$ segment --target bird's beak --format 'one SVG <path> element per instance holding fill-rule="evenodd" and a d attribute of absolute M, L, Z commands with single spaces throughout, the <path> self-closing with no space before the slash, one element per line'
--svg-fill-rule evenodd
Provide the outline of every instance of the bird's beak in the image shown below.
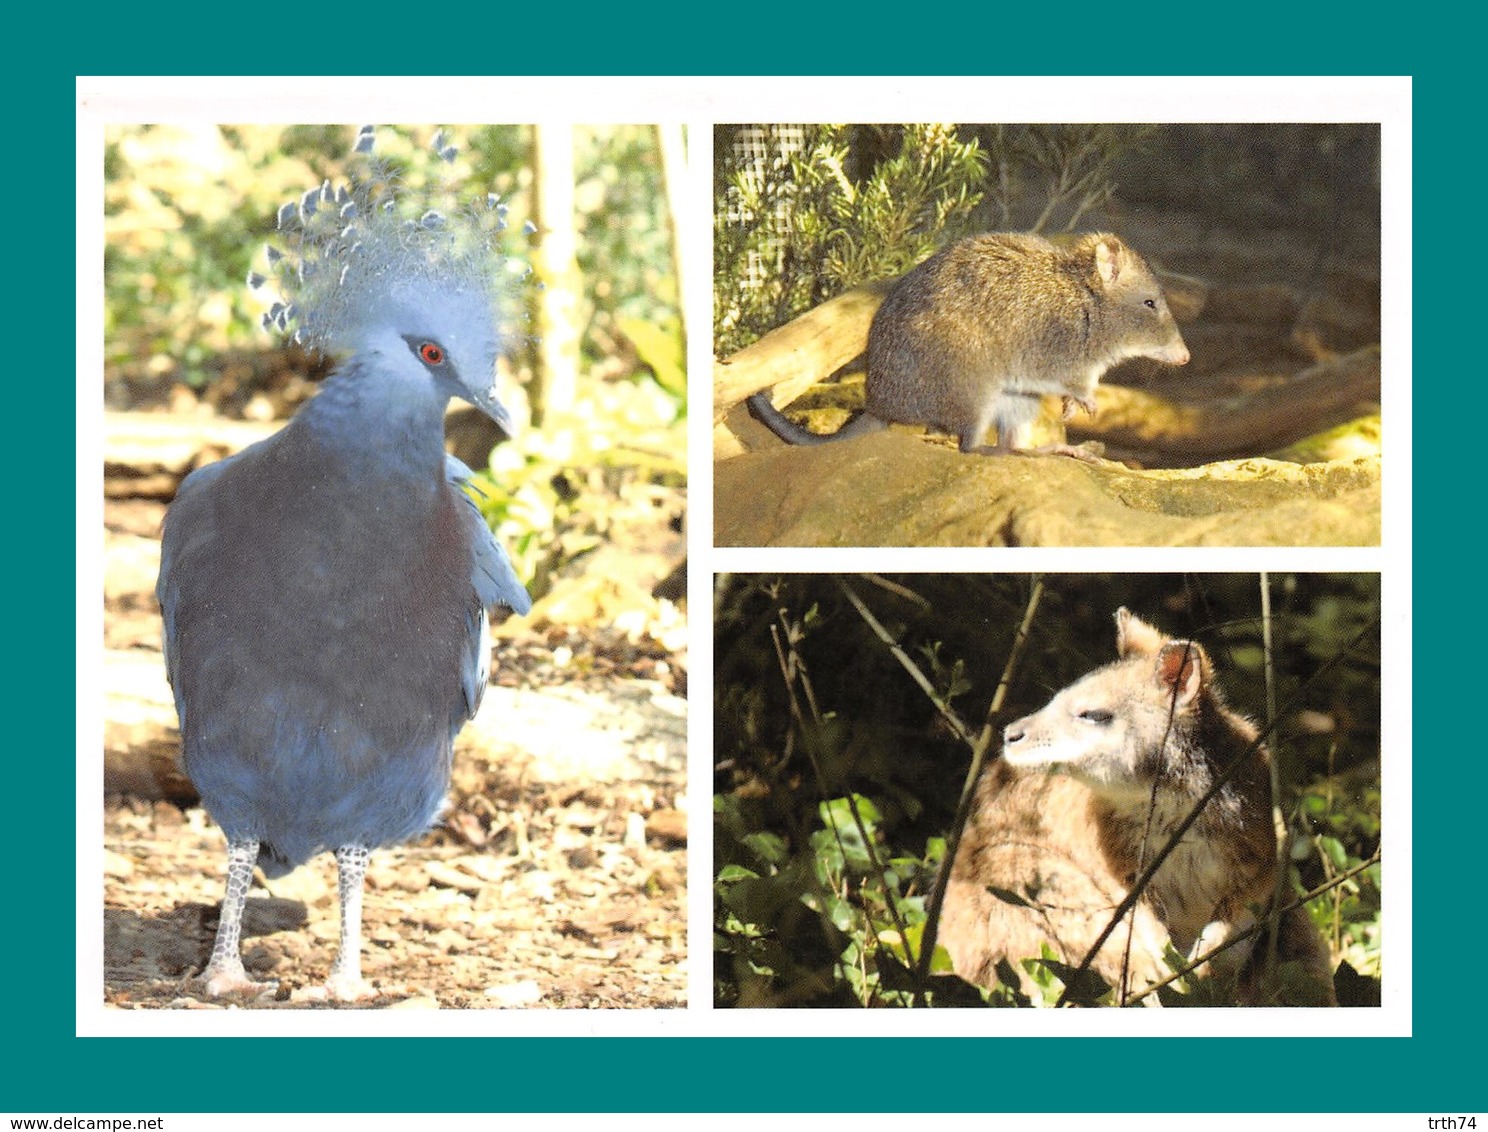
<path fill-rule="evenodd" d="M 513 420 L 509 412 L 500 400 L 494 383 L 489 389 L 473 391 L 472 402 L 492 419 L 509 438 L 515 436 L 516 432 Z"/>

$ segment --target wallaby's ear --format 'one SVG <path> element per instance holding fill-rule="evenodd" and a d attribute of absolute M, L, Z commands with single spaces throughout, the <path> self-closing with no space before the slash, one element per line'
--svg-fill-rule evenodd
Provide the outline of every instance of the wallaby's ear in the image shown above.
<path fill-rule="evenodd" d="M 1194 702 L 1202 692 L 1208 676 L 1209 661 L 1201 645 L 1191 641 L 1174 640 L 1163 645 L 1158 655 L 1157 674 L 1160 683 L 1168 690 L 1179 706 L 1186 706 Z"/>
<path fill-rule="evenodd" d="M 1139 619 L 1124 607 L 1117 609 L 1115 616 L 1117 631 L 1116 647 L 1118 656 L 1123 657 L 1130 655 L 1155 655 L 1166 640 L 1165 634 Z"/>

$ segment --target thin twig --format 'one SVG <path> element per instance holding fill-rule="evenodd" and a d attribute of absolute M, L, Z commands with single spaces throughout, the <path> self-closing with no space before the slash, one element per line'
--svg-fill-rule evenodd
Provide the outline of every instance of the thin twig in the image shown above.
<path fill-rule="evenodd" d="M 930 681 L 871 612 L 854 591 L 840 578 L 835 578 L 836 583 L 875 635 L 887 645 L 894 656 L 926 694 L 953 732 L 971 747 L 976 742 L 967 726 L 946 700 L 938 694 Z"/>
<path fill-rule="evenodd" d="M 1270 933 L 1268 938 L 1265 971 L 1275 971 L 1279 933 L 1280 913 L 1278 908 L 1284 895 L 1288 872 L 1288 827 L 1282 807 L 1280 783 L 1280 763 L 1282 754 L 1279 739 L 1272 746 L 1269 768 L 1273 824 L 1276 830 L 1276 868 L 1271 902 Z M 1274 647 L 1268 572 L 1261 571 L 1260 580 L 1266 707 L 1268 722 L 1276 719 L 1276 691 Z"/>
<path fill-rule="evenodd" d="M 934 608 L 927 599 L 909 588 L 880 575 L 872 574 L 864 574 L 864 579 L 872 584 L 916 605 L 923 611 L 930 611 Z"/>
<path fill-rule="evenodd" d="M 1158 798 L 1167 766 L 1160 762 L 1156 770 L 1149 796 L 1142 835 L 1139 845 L 1136 869 L 1138 875 L 1142 872 L 1156 814 Z M 1165 747 L 1173 731 L 1182 673 L 1189 663 L 1197 663 L 1192 643 L 1185 641 L 1182 661 L 1179 667 L 1180 679 L 1175 680 L 1168 699 L 1168 713 L 1161 742 Z M 1118 1001 L 1125 1006 L 1130 986 L 1130 956 L 1134 941 L 1136 921 L 1135 902 L 1129 911 L 1131 917 L 1123 950 L 1118 990 Z"/>
<path fill-rule="evenodd" d="M 838 586 L 863 619 L 926 694 L 953 732 L 971 748 L 972 758 L 947 843 L 945 858 L 932 889 L 918 956 L 912 948 L 907 934 L 901 932 L 909 964 L 915 971 L 916 988 L 914 1001 L 923 1003 L 938 931 L 938 922 L 951 866 L 971 807 L 971 802 L 985 753 L 993 739 L 992 721 L 1000 711 L 1043 590 L 1041 578 L 1035 575 L 1029 602 L 981 731 L 976 737 L 915 663 L 845 581 L 836 578 Z"/>
<path fill-rule="evenodd" d="M 986 751 L 990 748 L 994 734 L 992 722 L 1002 711 L 1007 692 L 1030 635 L 1031 625 L 1043 592 L 1042 577 L 1035 574 L 1029 599 L 987 714 L 982 730 L 972 745 L 972 758 L 963 785 L 952 827 L 948 835 L 944 859 L 935 879 L 927 909 L 916 973 L 918 990 L 922 993 L 927 982 L 938 935 L 938 927 L 949 879 L 963 832 L 969 818 Z"/>
<path fill-rule="evenodd" d="M 802 693 L 806 698 L 811 711 L 812 720 L 817 726 L 821 721 L 813 689 L 803 660 L 792 644 L 788 656 L 782 646 L 778 626 L 771 625 L 771 634 L 786 687 L 792 715 L 798 728 L 805 726 L 805 719 L 798 702 L 794 685 L 795 680 L 799 680 Z M 886 870 L 877 853 L 859 809 L 854 792 L 849 788 L 846 797 L 848 808 L 873 868 L 883 881 L 889 913 L 901 938 L 908 948 L 906 925 L 886 878 Z M 820 797 L 827 802 L 826 781 L 810 742 L 801 744 L 816 777 Z M 849 857 L 837 823 L 829 822 L 844 865 Z M 780 610 L 780 618 L 788 633 L 790 629 L 784 611 Z"/>
<path fill-rule="evenodd" d="M 804 665 L 792 644 L 788 657 L 780 639 L 780 626 L 772 625 L 770 631 L 788 698 L 791 716 L 797 729 L 804 732 L 805 720 L 798 701 L 795 686 L 796 675 Z M 825 801 L 826 795 L 826 781 L 811 743 L 803 743 L 802 746 L 817 782 L 818 793 Z M 846 861 L 846 849 L 842 841 L 841 833 L 834 824 L 832 828 L 839 850 Z M 785 739 L 787 760 L 794 743 L 792 732 L 788 727 Z M 790 628 L 785 616 L 785 610 L 778 610 L 778 615 L 788 632 Z M 818 725 L 821 721 L 812 698 L 813 719 Z"/>

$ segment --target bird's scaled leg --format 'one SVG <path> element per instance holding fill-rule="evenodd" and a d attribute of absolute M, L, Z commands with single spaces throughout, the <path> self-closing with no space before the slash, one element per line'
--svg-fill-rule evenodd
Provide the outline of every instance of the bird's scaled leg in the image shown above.
<path fill-rule="evenodd" d="M 229 840 L 227 885 L 221 908 L 219 924 L 210 960 L 202 975 L 207 994 L 214 997 L 232 994 L 259 995 L 273 991 L 278 987 L 275 981 L 257 982 L 248 977 L 241 959 L 241 924 L 245 901 L 252 882 L 252 876 L 260 846 L 258 840 Z"/>
<path fill-rule="evenodd" d="M 338 848 L 336 854 L 341 922 L 338 954 L 326 983 L 327 995 L 334 1000 L 348 1002 L 375 996 L 376 991 L 361 978 L 360 961 L 363 886 L 371 852 L 365 846 L 353 844 Z"/>

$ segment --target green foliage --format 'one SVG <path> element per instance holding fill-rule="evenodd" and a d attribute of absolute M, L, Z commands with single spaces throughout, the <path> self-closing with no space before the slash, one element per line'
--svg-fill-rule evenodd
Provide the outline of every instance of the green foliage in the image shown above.
<path fill-rule="evenodd" d="M 901 275 L 950 238 L 967 231 L 989 164 L 976 140 L 962 140 L 952 125 L 917 125 L 902 127 L 809 125 L 788 133 L 784 127 L 756 127 L 769 153 L 738 157 L 723 130 L 715 147 L 715 181 L 720 203 L 714 227 L 715 353 L 724 356 L 833 295 L 864 282 Z"/>
<path fill-rule="evenodd" d="M 628 340 L 663 389 L 685 407 L 685 348 L 677 275 L 673 267 L 673 224 L 661 186 L 663 173 L 655 126 L 610 126 L 575 129 L 575 204 L 579 234 L 577 261 L 585 287 L 577 323 L 586 329 L 582 344 L 587 362 L 599 367 L 616 354 L 619 340 Z"/>
<path fill-rule="evenodd" d="M 819 827 L 808 836 L 805 852 L 793 852 L 789 841 L 778 834 L 748 830 L 748 805 L 737 797 L 715 797 L 716 850 L 722 863 L 715 878 L 717 984 L 720 1001 L 742 1006 L 824 1004 L 823 997 L 840 1005 L 908 1005 L 914 994 L 913 969 L 918 960 L 925 926 L 924 893 L 940 862 L 932 845 L 924 857 L 884 856 L 888 846 L 881 813 L 873 801 L 859 794 L 827 799 L 818 806 Z M 943 949 L 937 949 L 932 971 L 937 983 L 948 978 L 951 964 Z"/>
<path fill-rule="evenodd" d="M 210 378 L 209 360 L 226 349 L 267 346 L 272 340 L 258 328 L 262 307 L 243 282 L 251 266 L 261 267 L 262 244 L 272 237 L 278 205 L 327 178 L 340 178 L 355 133 L 344 126 L 205 126 L 125 126 L 108 130 L 105 141 L 105 274 L 106 364 L 200 386 Z M 497 166 L 496 161 L 524 161 L 513 145 L 518 127 L 484 127 L 463 154 L 454 172 L 474 176 L 504 197 L 511 197 L 527 176 L 516 163 Z M 434 159 L 422 147 L 428 141 L 383 129 L 377 150 L 400 179 L 415 189 L 434 175 Z M 512 210 L 515 218 L 526 212 L 518 202 Z"/>
<path fill-rule="evenodd" d="M 942 658 L 943 641 L 932 641 L 920 644 L 919 652 L 940 699 L 947 703 L 971 690 L 973 685 L 966 673 L 965 659 L 957 658 L 948 662 Z"/>
<path fill-rule="evenodd" d="M 1380 790 L 1378 784 L 1352 776 L 1331 776 L 1312 783 L 1302 795 L 1297 808 L 1301 820 L 1310 830 L 1310 835 L 1292 838 L 1292 858 L 1308 887 L 1318 887 L 1353 870 L 1380 848 Z M 1381 906 L 1381 866 L 1377 860 L 1361 872 L 1345 880 L 1308 903 L 1308 911 L 1328 942 L 1331 952 L 1348 964 L 1354 973 L 1378 981 L 1382 972 Z"/>
<path fill-rule="evenodd" d="M 1318 667 L 1333 660 L 1378 618 L 1378 576 L 1373 574 L 1279 574 L 1272 579 L 1273 643 L 1278 708 L 1292 704 L 1269 745 L 1279 758 L 1284 787 L 1295 794 L 1308 783 L 1354 765 L 1354 751 L 1379 751 L 1379 674 L 1375 639 L 1366 637 L 1367 653 L 1347 657 L 1347 662 L 1333 666 L 1326 682 L 1311 680 Z M 1225 622 L 1220 628 L 1218 657 L 1232 700 L 1258 709 L 1264 705 L 1264 653 L 1260 619 L 1253 610 Z"/>
<path fill-rule="evenodd" d="M 628 383 L 594 384 L 572 414 L 550 418 L 541 429 L 525 429 L 491 453 L 490 466 L 475 476 L 476 501 L 535 598 L 549 591 L 555 578 L 615 537 L 627 524 L 646 525 L 661 502 L 687 485 L 685 449 L 678 441 L 677 400 L 647 375 Z"/>
<path fill-rule="evenodd" d="M 1023 961 L 1023 967 L 1033 978 L 1041 993 L 1041 1005 L 1053 1006 L 1063 999 L 1076 1006 L 1110 1005 L 1112 989 L 1094 970 L 1080 968 L 1059 960 L 1048 944 L 1043 944 L 1040 957 Z"/>
<path fill-rule="evenodd" d="M 905 746 L 900 719 L 843 719 L 858 712 L 837 694 L 840 669 L 803 661 L 800 650 L 829 642 L 839 630 L 861 624 L 832 589 L 818 586 L 807 600 L 789 578 L 776 585 L 742 577 L 737 587 L 720 594 L 719 623 L 744 632 L 737 651 L 718 658 L 720 669 L 753 671 L 756 675 L 717 683 L 720 749 L 738 752 L 737 788 L 715 798 L 717 862 L 715 943 L 718 1000 L 731 1005 L 908 1005 L 916 996 L 945 1003 L 982 1003 L 981 993 L 953 976 L 945 949 L 937 949 L 925 986 L 914 975 L 924 942 L 926 898 L 945 853 L 945 840 L 934 832 L 948 822 L 957 771 Z M 802 702 L 832 700 L 848 710 L 809 716 L 789 732 L 784 761 L 759 740 L 756 724 L 788 713 L 791 691 Z M 885 678 L 898 668 L 879 647 L 856 641 L 835 657 L 847 670 L 882 669 Z M 791 644 L 791 688 L 780 681 L 770 625 L 774 638 Z M 939 671 L 940 686 L 958 691 L 964 666 L 948 660 Z M 727 882 L 731 865 L 747 869 L 749 885 Z M 922 787 L 933 779 L 940 785 L 927 796 Z M 941 650 L 925 642 L 932 661 Z"/>
<path fill-rule="evenodd" d="M 283 156 L 277 148 L 278 129 L 145 126 L 107 131 L 105 145 L 105 362 L 114 365 L 135 363 L 198 385 L 205 379 L 205 362 L 213 353 L 254 340 L 259 313 L 244 284 L 250 264 L 270 231 L 278 204 L 321 179 L 319 172 L 297 155 Z"/>
<path fill-rule="evenodd" d="M 655 321 L 641 318 L 619 318 L 616 323 L 618 330 L 633 344 L 640 359 L 651 371 L 657 383 L 685 409 L 687 395 L 685 345 L 680 319 L 675 316 L 668 316 Z"/>
<path fill-rule="evenodd" d="M 923 985 L 914 971 L 927 932 L 926 907 L 966 772 L 969 753 L 827 575 L 722 575 L 717 587 L 715 659 L 715 992 L 718 1006 L 969 1005 L 1001 1007 L 1111 1003 L 1112 989 L 1048 951 L 1002 967 L 999 986 L 974 989 L 955 977 L 941 948 Z M 1294 829 L 1292 892 L 1318 889 L 1379 849 L 1378 637 L 1358 635 L 1378 613 L 1378 575 L 1310 574 L 1270 578 L 1285 730 L 1272 748 L 1282 760 L 1284 807 Z M 1174 633 L 1209 644 L 1231 702 L 1256 715 L 1265 698 L 1260 684 L 1256 575 L 1065 575 L 1051 578 L 997 727 L 1044 704 L 1051 693 L 1113 655 L 1112 610 L 1124 604 Z M 917 575 L 846 580 L 974 732 L 983 720 L 1027 598 L 1028 579 L 1014 575 Z M 1377 997 L 1381 967 L 1378 864 L 1313 900 L 1308 908 L 1341 963 L 1340 996 Z M 1158 992 L 1167 1005 L 1204 1005 L 1225 1000 L 1213 982 L 1187 980 Z M 1329 753 L 1317 764 L 1308 733 L 1294 721 L 1310 717 L 1319 734 L 1327 716 Z M 1307 993 L 1299 974 L 1282 969 L 1278 976 L 1294 1002 Z M 998 897 L 1019 904 L 1027 894 L 1006 891 Z"/>
<path fill-rule="evenodd" d="M 1151 132 L 1151 127 L 1116 125 L 921 125 L 720 126 L 715 141 L 714 300 L 714 353 L 722 358 L 843 290 L 871 281 L 893 279 L 956 239 L 979 229 L 1071 230 L 1089 213 L 1108 204 L 1116 192 L 1116 164 Z"/>
<path fill-rule="evenodd" d="M 1073 230 L 1087 213 L 1109 204 L 1116 191 L 1116 163 L 1152 132 L 1153 127 L 1104 124 L 1041 124 L 1037 125 L 997 125 L 982 127 L 978 133 L 996 165 L 998 189 L 991 197 L 998 211 L 997 228 L 1026 227 L 1028 231 Z M 1028 217 L 1031 206 L 1040 209 L 1035 217 Z"/>
<path fill-rule="evenodd" d="M 108 130 L 105 141 L 105 362 L 115 372 L 201 386 L 213 377 L 210 361 L 227 349 L 266 348 L 277 344 L 258 327 L 262 309 L 243 283 L 251 266 L 261 267 L 262 245 L 272 237 L 277 207 L 322 180 L 343 178 L 355 130 L 344 126 L 205 126 L 122 126 Z M 584 285 L 578 317 L 586 369 L 603 369 L 604 376 L 638 378 L 647 366 L 675 403 L 665 416 L 671 420 L 685 403 L 685 382 L 678 381 L 682 326 L 665 196 L 661 193 L 655 130 L 647 126 L 617 126 L 575 131 L 575 200 L 579 266 Z M 427 151 L 428 136 L 384 127 L 378 134 L 377 154 L 411 191 L 444 174 L 498 194 L 509 211 L 508 254 L 529 257 L 522 226 L 531 214 L 531 129 L 513 125 L 489 125 L 454 131 L 461 154 L 448 170 Z M 629 365 L 617 372 L 614 362 L 625 357 Z"/>

